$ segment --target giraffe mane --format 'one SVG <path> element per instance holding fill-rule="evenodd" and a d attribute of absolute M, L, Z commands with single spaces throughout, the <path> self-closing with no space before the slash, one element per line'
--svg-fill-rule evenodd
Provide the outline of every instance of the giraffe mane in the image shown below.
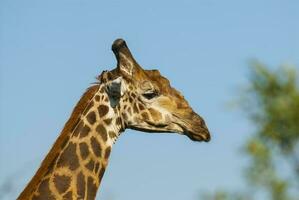
<path fill-rule="evenodd" d="M 41 164 L 34 176 L 20 195 L 18 199 L 22 199 L 22 197 L 26 197 L 26 196 L 31 194 L 34 185 L 39 184 L 38 181 L 39 181 L 41 176 L 42 176 L 48 171 L 48 167 L 54 162 L 55 162 L 56 157 L 59 152 L 61 147 L 65 141 L 66 141 L 69 136 L 69 134 L 73 131 L 77 124 L 79 120 L 80 116 L 84 111 L 88 105 L 90 101 L 94 96 L 99 89 L 100 85 L 98 83 L 95 85 L 93 85 L 88 88 L 82 96 L 81 98 L 74 108 L 70 117 L 64 126 L 59 136 L 55 142 L 47 155 Z"/>

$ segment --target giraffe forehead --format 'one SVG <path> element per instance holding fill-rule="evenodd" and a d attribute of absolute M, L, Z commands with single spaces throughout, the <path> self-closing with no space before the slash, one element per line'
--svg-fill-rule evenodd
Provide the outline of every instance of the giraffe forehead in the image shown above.
<path fill-rule="evenodd" d="M 154 80 L 154 82 L 159 89 L 160 93 L 160 94 L 165 95 L 163 96 L 167 98 L 161 98 L 160 101 L 161 104 L 167 104 L 172 106 L 176 103 L 177 107 L 183 107 L 180 105 L 184 105 L 184 106 L 188 105 L 188 104 L 183 95 L 177 90 L 171 86 L 169 81 L 165 78 L 163 77 L 159 80 Z"/>
<path fill-rule="evenodd" d="M 157 70 L 145 70 L 146 75 L 147 73 L 148 80 L 153 86 L 159 88 L 160 92 L 164 93 L 165 94 L 170 94 L 178 96 L 181 96 L 179 92 L 175 89 L 171 87 L 170 82 L 168 79 L 161 75 L 159 71 Z"/>

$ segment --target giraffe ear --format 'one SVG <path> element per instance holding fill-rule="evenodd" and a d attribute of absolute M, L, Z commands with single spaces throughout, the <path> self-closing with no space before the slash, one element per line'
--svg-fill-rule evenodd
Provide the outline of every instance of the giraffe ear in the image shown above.
<path fill-rule="evenodd" d="M 115 79 L 106 83 L 106 91 L 108 95 L 110 102 L 110 103 L 113 108 L 117 106 L 119 103 L 120 98 L 122 97 L 126 90 L 125 83 L 122 78 L 123 77 L 119 77 Z"/>
<path fill-rule="evenodd" d="M 127 77 L 128 78 L 132 78 L 132 77 L 134 73 L 137 69 L 139 67 L 137 63 L 131 53 L 126 43 L 123 39 L 118 39 L 116 40 L 115 40 L 112 46 L 112 50 L 114 53 L 116 57 L 117 61 L 117 68 L 121 73 L 123 75 Z"/>

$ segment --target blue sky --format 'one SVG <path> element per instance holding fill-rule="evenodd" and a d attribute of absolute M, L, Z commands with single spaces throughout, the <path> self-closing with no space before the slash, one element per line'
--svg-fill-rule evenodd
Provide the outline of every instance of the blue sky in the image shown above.
<path fill-rule="evenodd" d="M 15 198 L 34 173 L 58 135 L 76 103 L 84 91 L 101 71 L 114 68 L 116 62 L 111 50 L 111 44 L 117 38 L 121 37 L 125 39 L 136 59 L 146 69 L 156 68 L 171 81 L 172 85 L 182 92 L 196 111 L 204 117 L 212 134 L 211 143 L 194 143 L 186 137 L 173 134 L 149 134 L 128 130 L 121 136 L 114 147 L 98 198 L 108 200 L 150 200 L 155 199 L 194 200 L 204 191 L 213 191 L 217 189 L 242 189 L 242 167 L 246 162 L 241 153 L 241 146 L 254 130 L 254 126 L 246 121 L 245 116 L 227 108 L 227 104 L 238 97 L 238 90 L 246 85 L 248 76 L 248 60 L 256 58 L 274 68 L 285 63 L 299 66 L 299 1 L 283 0 L 220 1 L 210 0 L 162 1 L 154 0 L 145 2 L 135 1 L 54 0 L 50 1 L 26 0 L 28 1 L 1 0 L 0 5 L 0 185 L 4 180 L 11 179 L 14 186 L 12 194 L 8 194 L 4 199 Z"/>

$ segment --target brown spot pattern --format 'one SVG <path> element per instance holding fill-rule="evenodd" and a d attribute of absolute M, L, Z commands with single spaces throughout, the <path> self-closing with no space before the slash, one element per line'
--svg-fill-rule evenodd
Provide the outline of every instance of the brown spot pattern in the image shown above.
<path fill-rule="evenodd" d="M 93 160 L 91 160 L 84 166 L 91 171 L 93 171 L 94 167 L 94 163 L 95 164 Z"/>
<path fill-rule="evenodd" d="M 90 124 L 94 124 L 96 121 L 96 116 L 95 112 L 90 112 L 87 116 L 87 120 Z"/>
<path fill-rule="evenodd" d="M 81 129 L 80 134 L 80 138 L 86 137 L 90 131 L 90 129 L 87 125 L 83 125 L 85 126 Z"/>
<path fill-rule="evenodd" d="M 160 112 L 159 112 L 154 109 L 150 108 L 149 111 L 151 115 L 154 120 L 161 120 L 162 117 Z"/>
<path fill-rule="evenodd" d="M 112 118 L 109 118 L 104 120 L 105 124 L 110 125 L 112 121 Z"/>
<path fill-rule="evenodd" d="M 138 104 L 134 103 L 133 108 L 134 113 L 138 113 L 139 111 L 137 107 L 137 105 Z"/>
<path fill-rule="evenodd" d="M 72 143 L 69 143 L 67 147 L 63 152 L 58 160 L 57 165 L 59 167 L 64 166 L 68 166 L 70 170 L 74 170 L 78 168 L 79 166 L 79 162 L 78 158 L 76 154 L 76 144 Z"/>
<path fill-rule="evenodd" d="M 109 111 L 109 107 L 105 105 L 100 105 L 98 108 L 99 116 L 101 117 L 105 116 L 108 112 Z"/>
<path fill-rule="evenodd" d="M 58 175 L 54 175 L 54 177 L 53 181 L 55 186 L 60 194 L 61 194 L 67 191 L 67 190 L 70 186 L 70 181 L 71 181 L 70 177 L 63 175 L 62 176 Z"/>
<path fill-rule="evenodd" d="M 101 147 L 99 143 L 96 139 L 95 137 L 91 137 L 91 138 L 90 140 L 92 149 L 95 155 L 99 157 L 100 155 L 101 157 Z"/>
<path fill-rule="evenodd" d="M 107 140 L 107 131 L 105 127 L 101 124 L 99 124 L 96 129 L 96 130 L 101 136 L 104 142 L 108 141 Z"/>
<path fill-rule="evenodd" d="M 63 197 L 63 200 L 72 200 L 73 199 L 72 196 L 72 191 L 67 192 Z"/>
<path fill-rule="evenodd" d="M 90 177 L 88 177 L 87 184 L 87 199 L 94 199 L 95 195 L 96 195 L 97 189 L 96 185 L 94 183 L 93 179 Z"/>
<path fill-rule="evenodd" d="M 133 101 L 132 97 L 129 97 L 129 102 L 132 103 Z"/>
<path fill-rule="evenodd" d="M 111 147 L 108 146 L 105 151 L 105 157 L 104 155 L 105 159 L 109 159 L 108 158 L 110 155 L 111 151 Z"/>
<path fill-rule="evenodd" d="M 147 113 L 145 112 L 144 111 L 141 115 L 144 120 L 149 120 L 149 117 Z"/>
<path fill-rule="evenodd" d="M 77 194 L 79 198 L 83 198 L 85 194 L 85 180 L 84 176 L 82 172 L 80 172 L 77 177 L 77 185 L 76 183 L 77 190 Z"/>
<path fill-rule="evenodd" d="M 99 180 L 100 182 L 104 174 L 105 170 L 105 168 L 103 166 L 100 170 L 99 175 Z"/>
<path fill-rule="evenodd" d="M 116 121 L 116 125 L 121 125 L 121 118 L 119 117 L 117 117 Z"/>
<path fill-rule="evenodd" d="M 55 200 L 55 199 L 51 194 L 51 192 L 49 188 L 49 179 L 46 179 L 42 181 L 39 186 L 38 190 L 39 194 L 38 196 L 34 196 L 33 199 L 36 200 L 45 200 L 43 199 L 51 200 Z"/>
<path fill-rule="evenodd" d="M 126 119 L 127 121 L 128 117 L 126 113 L 122 113 L 122 116 L 125 121 Z"/>
<path fill-rule="evenodd" d="M 80 150 L 80 154 L 83 160 L 85 160 L 88 156 L 90 152 L 89 153 L 88 145 L 85 143 L 80 143 L 79 146 Z"/>
<path fill-rule="evenodd" d="M 142 104 L 138 104 L 139 108 L 141 111 L 145 109 L 143 105 Z"/>
<path fill-rule="evenodd" d="M 116 136 L 115 132 L 111 131 L 108 132 L 110 133 L 108 133 L 110 138 L 115 138 Z"/>
<path fill-rule="evenodd" d="M 100 101 L 100 97 L 101 96 L 97 95 L 96 94 L 95 99 L 98 103 Z"/>

